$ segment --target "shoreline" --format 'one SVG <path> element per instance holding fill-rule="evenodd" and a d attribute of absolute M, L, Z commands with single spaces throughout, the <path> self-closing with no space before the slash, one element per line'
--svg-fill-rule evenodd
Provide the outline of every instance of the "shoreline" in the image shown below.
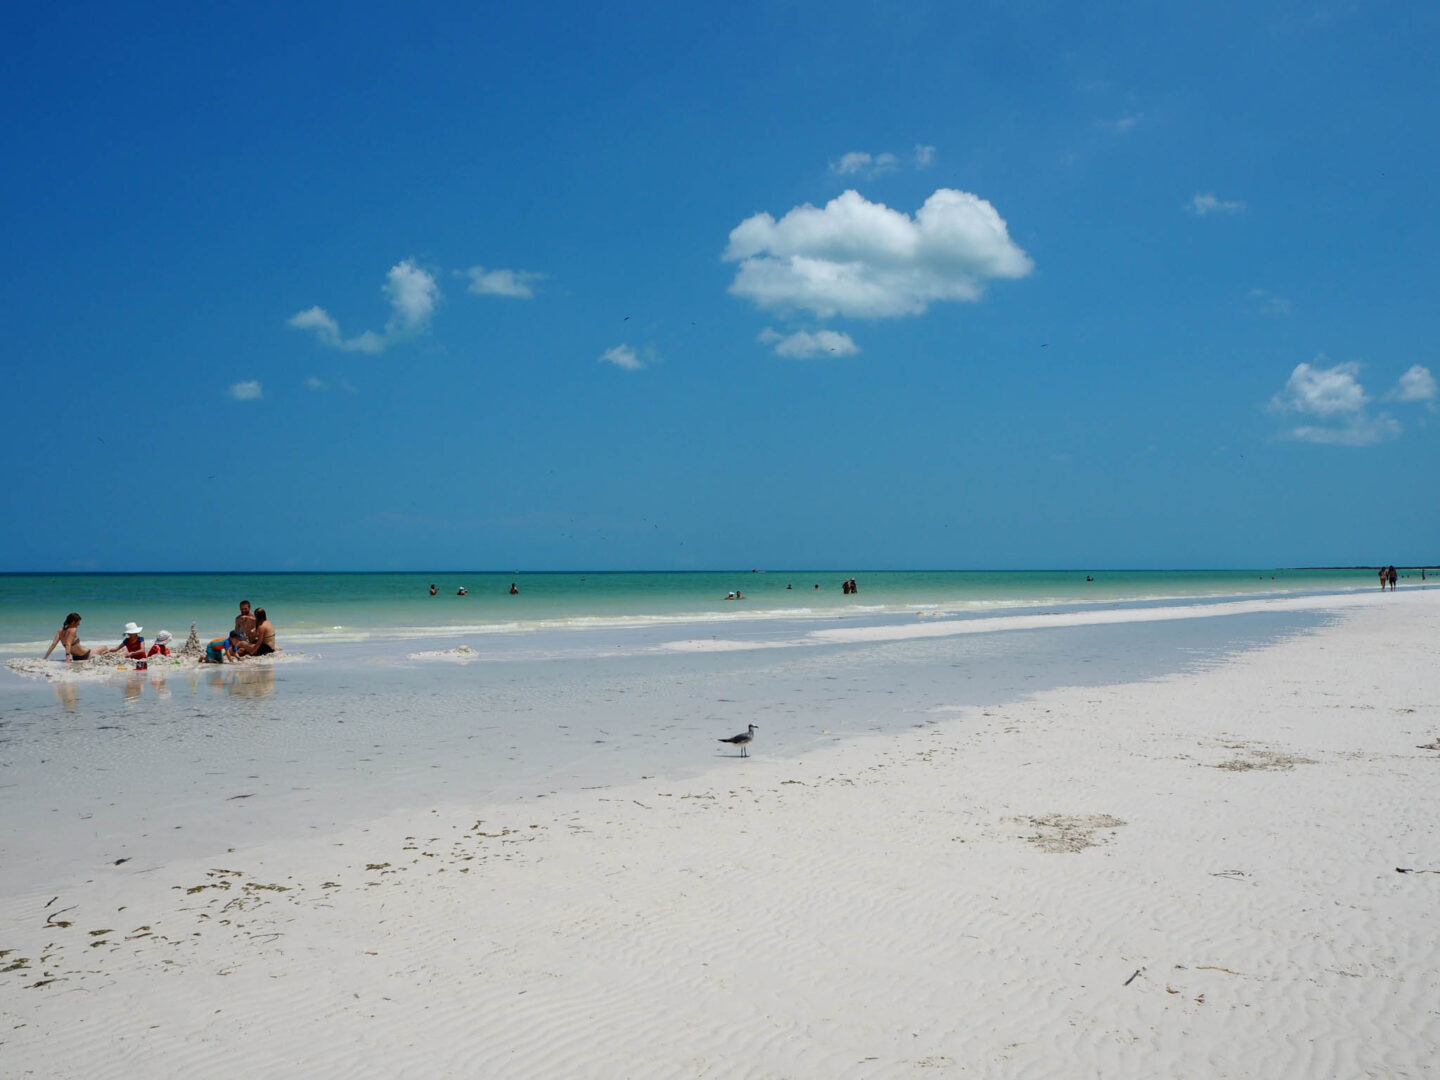
<path fill-rule="evenodd" d="M 0 975 L 0 1048 L 18 1076 L 240 1076 L 258 1069 L 311 1075 L 902 1076 L 927 1068 L 967 1075 L 1425 1076 L 1440 1026 L 1432 1006 L 1440 954 L 1440 874 L 1421 875 L 1440 823 L 1440 698 L 1429 675 L 1440 634 L 1436 596 L 1419 592 L 1352 609 L 1339 621 L 1191 672 L 1140 682 L 1052 689 L 1004 706 L 940 707 L 905 732 L 864 735 L 798 755 L 725 760 L 697 775 L 479 804 L 453 799 L 354 826 L 204 857 L 87 868 L 64 896 L 5 896 L 0 946 L 28 959 L 27 970 Z"/>

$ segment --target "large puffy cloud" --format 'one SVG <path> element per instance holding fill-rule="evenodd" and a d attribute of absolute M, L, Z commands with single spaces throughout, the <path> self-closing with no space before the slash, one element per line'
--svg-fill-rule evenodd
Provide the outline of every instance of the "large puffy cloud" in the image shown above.
<path fill-rule="evenodd" d="M 1323 417 L 1357 412 L 1366 405 L 1368 398 L 1358 378 L 1361 368 L 1358 363 L 1350 362 L 1341 363 L 1329 368 L 1318 368 L 1307 362 L 1301 362 L 1292 372 L 1283 391 L 1271 401 L 1278 408 Z"/>
<path fill-rule="evenodd" d="M 1272 398 L 1271 408 L 1278 412 L 1293 412 L 1320 422 L 1299 424 L 1286 433 L 1293 439 L 1324 444 L 1355 446 L 1367 445 L 1397 437 L 1403 430 L 1401 423 L 1385 412 L 1373 417 L 1368 410 L 1370 399 L 1358 378 L 1362 366 L 1348 361 L 1324 368 L 1302 361 L 1292 372 L 1283 391 Z"/>
<path fill-rule="evenodd" d="M 740 263 L 730 291 L 767 308 L 807 310 L 824 319 L 838 315 L 879 318 L 922 314 L 933 301 L 977 301 L 987 278 L 1023 278 L 1034 269 L 1030 257 L 1010 239 L 1006 223 L 989 202 L 971 193 L 943 188 L 933 193 L 913 218 L 848 190 L 821 208 L 808 204 L 794 208 L 778 220 L 766 212 L 748 218 L 732 230 L 723 259 Z"/>

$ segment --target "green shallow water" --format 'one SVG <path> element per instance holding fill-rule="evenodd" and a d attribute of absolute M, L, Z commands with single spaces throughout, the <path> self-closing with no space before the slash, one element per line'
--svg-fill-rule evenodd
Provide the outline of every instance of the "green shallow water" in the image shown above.
<path fill-rule="evenodd" d="M 0 656 L 43 650 L 69 610 L 82 613 L 82 640 L 88 645 L 116 642 L 126 621 L 141 622 L 148 637 L 165 628 L 182 638 L 193 621 L 204 635 L 219 634 L 231 625 L 240 599 L 265 607 L 285 641 L 299 642 L 350 641 L 438 635 L 695 622 L 719 622 L 778 617 L 823 618 L 849 614 L 921 611 L 956 613 L 1043 606 L 1130 603 L 1354 590 L 1376 587 L 1372 570 L 1263 570 L 1188 571 L 801 571 L 534 573 L 457 572 L 385 573 L 277 573 L 0 575 Z M 859 593 L 848 597 L 840 588 L 845 577 L 857 578 Z M 743 592 L 744 600 L 725 599 L 731 591 Z"/>

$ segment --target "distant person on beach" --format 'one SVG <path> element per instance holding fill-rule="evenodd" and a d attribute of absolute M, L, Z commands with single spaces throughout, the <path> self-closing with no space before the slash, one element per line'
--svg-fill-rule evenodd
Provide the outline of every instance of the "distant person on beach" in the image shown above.
<path fill-rule="evenodd" d="M 84 647 L 80 642 L 78 636 L 78 628 L 81 618 L 79 613 L 72 612 L 67 615 L 60 630 L 56 634 L 43 658 L 48 660 L 57 645 L 61 646 L 67 659 L 77 661 L 89 659 L 93 655 L 99 655 L 109 651 L 102 647 L 98 653 Z"/>
<path fill-rule="evenodd" d="M 434 596 L 438 594 L 438 589 L 436 585 L 432 583 L 429 587 L 429 595 Z"/>
<path fill-rule="evenodd" d="M 1396 589 L 1398 574 L 1396 567 L 1392 565 L 1388 569 L 1387 575 L 1390 586 L 1392 592 Z"/>
<path fill-rule="evenodd" d="M 519 595 L 519 590 L 516 584 L 512 582 L 509 589 L 509 595 Z"/>
<path fill-rule="evenodd" d="M 1382 592 L 1386 590 L 1388 579 L 1388 575 L 1387 568 L 1381 567 L 1379 571 L 1379 578 Z"/>
<path fill-rule="evenodd" d="M 254 642 L 257 622 L 256 617 L 252 614 L 251 603 L 247 600 L 242 600 L 239 605 L 239 613 L 236 618 L 234 628 L 242 633 L 247 641 Z"/>
<path fill-rule="evenodd" d="M 223 663 L 228 656 L 233 661 L 239 660 L 239 647 L 246 642 L 244 635 L 239 629 L 234 629 L 224 638 L 214 639 L 207 643 L 205 654 L 200 662 L 218 664 Z"/>
<path fill-rule="evenodd" d="M 467 589 L 462 586 L 457 591 L 457 596 L 464 596 L 468 595 Z"/>

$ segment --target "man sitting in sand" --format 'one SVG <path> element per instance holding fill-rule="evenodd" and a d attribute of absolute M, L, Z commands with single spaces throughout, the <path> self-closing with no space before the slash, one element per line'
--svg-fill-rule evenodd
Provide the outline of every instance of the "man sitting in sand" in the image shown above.
<path fill-rule="evenodd" d="M 276 631 L 264 608 L 258 608 L 255 613 L 257 624 L 255 641 L 237 646 L 237 652 L 243 656 L 262 656 L 274 654 L 277 650 L 276 645 Z"/>
<path fill-rule="evenodd" d="M 239 605 L 239 613 L 236 618 L 234 628 L 241 632 L 247 642 L 256 642 L 257 617 L 251 613 L 251 603 L 247 600 L 242 600 Z"/>

